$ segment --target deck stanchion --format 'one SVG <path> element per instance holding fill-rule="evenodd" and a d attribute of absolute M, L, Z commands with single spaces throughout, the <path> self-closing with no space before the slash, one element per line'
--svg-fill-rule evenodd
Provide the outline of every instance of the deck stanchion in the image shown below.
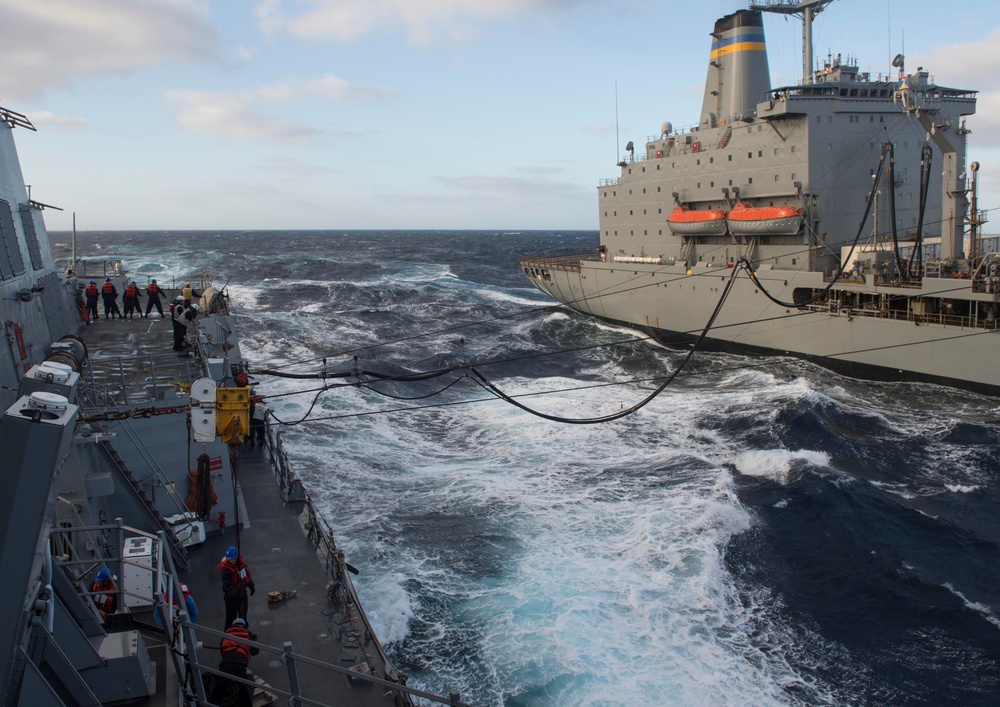
<path fill-rule="evenodd" d="M 281 660 L 286 663 L 289 680 L 289 686 L 292 694 L 289 700 L 290 707 L 301 707 L 300 694 L 300 688 L 296 665 L 293 653 L 291 640 L 283 642 L 283 652 Z"/>

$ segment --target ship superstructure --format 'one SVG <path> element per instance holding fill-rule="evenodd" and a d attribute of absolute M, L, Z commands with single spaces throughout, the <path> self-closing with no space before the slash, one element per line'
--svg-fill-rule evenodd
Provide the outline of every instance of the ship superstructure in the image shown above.
<path fill-rule="evenodd" d="M 966 253 L 965 230 L 969 218 L 969 177 L 979 166 L 966 164 L 966 116 L 975 113 L 976 91 L 938 86 L 923 67 L 907 74 L 903 56 L 895 57 L 895 76 L 872 76 L 851 59 L 833 54 L 814 70 L 811 59 L 811 20 L 830 0 L 762 3 L 717 20 L 711 36 L 705 92 L 698 124 L 678 131 L 667 121 L 639 154 L 629 153 L 619 162 L 620 176 L 598 185 L 600 252 L 556 259 L 521 257 L 521 265 L 531 283 L 577 310 L 649 330 L 667 343 L 700 335 L 718 303 L 723 284 L 734 274 L 733 288 L 707 336 L 711 345 L 809 356 L 834 367 L 868 375 L 911 376 L 972 387 L 1000 389 L 1000 339 L 993 334 L 997 324 L 1000 259 L 995 253 Z M 763 24 L 764 11 L 803 16 L 804 76 L 797 85 L 771 86 Z"/>

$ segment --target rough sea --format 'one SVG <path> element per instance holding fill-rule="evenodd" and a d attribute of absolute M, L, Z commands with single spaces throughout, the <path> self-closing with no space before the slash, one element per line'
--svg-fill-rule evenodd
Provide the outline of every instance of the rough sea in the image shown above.
<path fill-rule="evenodd" d="M 256 387 L 282 421 L 307 420 L 283 429 L 292 459 L 360 575 L 354 580 L 377 634 L 412 685 L 444 695 L 455 686 L 466 701 L 483 706 L 796 705 L 996 705 L 1000 695 L 1000 400 L 932 385 L 859 381 L 792 358 L 764 358 L 699 351 L 677 379 L 637 414 L 599 425 L 562 424 L 538 418 L 490 396 L 472 381 L 457 374 L 414 384 L 385 383 L 315 392 L 316 382 L 257 376 Z M 467 362 L 524 404 L 554 415 L 582 418 L 611 414 L 643 399 L 686 353 L 661 347 L 632 330 L 599 322 L 555 305 L 520 275 L 517 254 L 593 250 L 597 232 L 151 232 L 79 234 L 77 250 L 86 258 L 123 257 L 137 279 L 179 277 L 206 270 L 226 285 L 240 318 L 242 350 L 255 367 L 300 372 L 361 368 L 395 374 L 424 372 Z"/>

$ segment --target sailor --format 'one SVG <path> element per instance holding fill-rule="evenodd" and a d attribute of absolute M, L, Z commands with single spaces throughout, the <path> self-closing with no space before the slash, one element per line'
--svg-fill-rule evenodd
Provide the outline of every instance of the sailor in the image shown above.
<path fill-rule="evenodd" d="M 163 312 L 160 299 L 163 295 L 161 289 L 158 285 L 156 279 L 151 279 L 149 284 L 146 289 L 149 299 L 143 316 L 148 316 L 154 306 L 155 306 L 161 317 L 163 317 Z"/>
<path fill-rule="evenodd" d="M 198 305 L 194 304 L 189 307 L 184 307 L 182 303 L 178 302 L 173 306 L 172 313 L 172 321 L 174 336 L 173 351 L 186 352 L 186 348 L 185 339 L 189 322 L 193 322 L 196 319 L 198 311 Z"/>
<path fill-rule="evenodd" d="M 123 317 L 133 318 L 133 313 L 138 312 L 142 315 L 139 301 L 140 291 L 135 281 L 131 280 L 128 285 L 124 288 L 123 300 L 124 308 L 124 313 Z"/>
<path fill-rule="evenodd" d="M 113 613 L 117 610 L 118 592 L 113 576 L 108 568 L 102 568 L 97 574 L 91 588 L 92 596 L 93 600 L 99 611 L 102 619 L 106 618 L 107 615 Z"/>
<path fill-rule="evenodd" d="M 219 666 L 220 671 L 229 675 L 243 679 L 252 680 L 248 668 L 251 656 L 259 654 L 259 649 L 233 639 L 253 640 L 253 635 L 249 631 L 245 620 L 238 617 L 226 631 L 227 636 L 220 641 L 221 660 Z M 210 699 L 217 704 L 248 706 L 252 704 L 252 688 L 248 685 L 230 680 L 217 675 Z"/>
<path fill-rule="evenodd" d="M 182 318 L 184 312 L 184 308 L 181 302 L 171 304 L 171 308 L 173 332 L 173 350 L 177 352 L 185 352 L 185 347 L 184 342 L 186 331 L 186 326 Z M 176 299 L 180 300 L 180 296 Z"/>
<path fill-rule="evenodd" d="M 192 289 L 191 282 L 187 281 L 181 291 L 181 296 L 183 297 L 185 305 L 189 307 L 192 306 L 192 297 L 199 297 L 202 295 L 197 291 Z"/>
<path fill-rule="evenodd" d="M 193 596 L 188 587 L 185 583 L 180 583 L 180 587 L 189 621 L 196 622 L 200 616 Z M 157 626 L 162 628 L 162 622 L 159 609 L 153 612 L 155 622 Z M 180 604 L 178 598 L 174 596 L 173 603 L 175 610 L 180 610 Z"/>
<path fill-rule="evenodd" d="M 247 589 L 252 596 L 255 592 L 255 586 L 248 566 L 234 545 L 227 548 L 226 554 L 218 566 L 223 590 L 226 615 L 224 629 L 228 629 L 237 617 L 246 620 L 248 605 Z"/>
<path fill-rule="evenodd" d="M 106 319 L 110 319 L 117 315 L 121 318 L 121 312 L 117 303 L 118 292 L 110 277 L 108 276 L 102 286 L 101 292 L 103 299 L 103 305 Z"/>
<path fill-rule="evenodd" d="M 251 446 L 258 444 L 263 448 L 265 440 L 266 421 L 268 412 L 268 407 L 263 401 L 263 397 L 251 390 L 250 407 L 250 433 L 249 442 Z"/>
<path fill-rule="evenodd" d="M 93 320 L 99 319 L 97 306 L 99 291 L 95 280 L 90 280 L 85 289 L 87 311 L 89 317 Z"/>

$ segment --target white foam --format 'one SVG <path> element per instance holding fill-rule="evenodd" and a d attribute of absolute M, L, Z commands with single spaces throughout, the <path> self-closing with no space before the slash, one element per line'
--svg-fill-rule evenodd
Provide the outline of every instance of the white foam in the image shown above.
<path fill-rule="evenodd" d="M 791 480 L 795 471 L 803 466 L 822 467 L 830 467 L 830 456 L 824 452 L 819 452 L 807 450 L 791 450 L 773 449 L 771 450 L 753 450 L 740 453 L 731 458 L 731 462 L 738 471 L 743 475 L 770 479 L 786 486 Z"/>
<path fill-rule="evenodd" d="M 958 493 L 964 494 L 973 493 L 981 488 L 977 485 L 945 484 L 945 488 L 952 493 L 960 494 Z"/>
<path fill-rule="evenodd" d="M 999 628 L 1000 628 L 1000 617 L 988 606 L 979 602 L 971 601 L 953 586 L 949 582 L 941 585 L 957 597 L 961 599 L 966 608 L 981 615 L 990 623 Z"/>

